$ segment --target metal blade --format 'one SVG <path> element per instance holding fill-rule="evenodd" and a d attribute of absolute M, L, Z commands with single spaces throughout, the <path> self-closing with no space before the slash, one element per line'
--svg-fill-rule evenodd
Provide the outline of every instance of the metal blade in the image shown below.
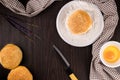
<path fill-rule="evenodd" d="M 70 67 L 70 65 L 66 58 L 65 58 L 58 48 L 54 45 L 53 46 L 53 47 L 57 52 L 63 60 L 67 67 Z"/>

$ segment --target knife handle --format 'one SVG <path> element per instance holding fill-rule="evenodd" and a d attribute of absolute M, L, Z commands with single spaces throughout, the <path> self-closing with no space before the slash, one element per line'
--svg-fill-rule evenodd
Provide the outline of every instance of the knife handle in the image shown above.
<path fill-rule="evenodd" d="M 75 77 L 74 73 L 73 73 L 69 75 L 70 79 L 73 80 L 78 80 L 76 76 Z"/>
<path fill-rule="evenodd" d="M 68 67 L 66 71 L 69 76 L 71 80 L 78 80 L 78 79 L 73 72 L 69 66 L 69 69 Z"/>

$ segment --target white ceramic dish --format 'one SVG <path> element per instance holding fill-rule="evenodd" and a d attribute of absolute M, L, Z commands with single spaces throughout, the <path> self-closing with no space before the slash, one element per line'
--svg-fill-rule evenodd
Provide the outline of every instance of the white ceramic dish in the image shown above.
<path fill-rule="evenodd" d="M 103 17 L 98 7 L 95 5 L 94 4 L 83 1 L 72 1 L 63 6 L 59 12 L 57 17 L 56 24 L 57 30 L 61 38 L 67 43 L 73 46 L 80 47 L 84 47 L 89 45 L 93 43 L 101 34 L 103 30 L 104 26 L 104 22 Z M 88 13 L 92 19 L 93 21 L 92 27 L 87 33 L 80 35 L 75 35 L 71 33 L 68 30 L 66 26 L 66 22 L 67 18 L 71 13 L 75 11 L 76 10 L 83 10 L 87 12 L 88 12 Z"/>
<path fill-rule="evenodd" d="M 120 58 L 117 62 L 113 63 L 109 63 L 104 60 L 103 56 L 103 52 L 106 47 L 111 46 L 109 45 L 116 46 L 118 48 L 119 48 L 120 51 L 120 43 L 115 41 L 110 41 L 108 42 L 107 42 L 101 47 L 99 55 L 100 55 L 100 59 L 104 65 L 106 65 L 108 67 L 115 68 L 120 66 Z"/>

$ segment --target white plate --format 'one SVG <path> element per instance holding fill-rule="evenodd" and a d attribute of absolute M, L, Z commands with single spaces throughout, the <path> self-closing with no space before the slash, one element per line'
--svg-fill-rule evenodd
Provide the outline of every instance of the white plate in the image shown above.
<path fill-rule="evenodd" d="M 67 43 L 73 46 L 80 47 L 84 47 L 89 45 L 93 43 L 101 34 L 103 30 L 104 24 L 103 16 L 102 16 L 101 12 L 97 6 L 91 3 L 90 3 L 83 1 L 72 1 L 68 3 L 62 7 L 58 14 L 56 24 L 57 30 L 61 38 Z M 87 33 L 80 35 L 75 35 L 71 33 L 68 30 L 66 26 L 66 20 L 69 15 L 74 11 L 76 10 L 83 10 L 87 12 L 88 12 L 88 13 L 91 17 L 93 21 L 92 27 L 93 26 Z"/>

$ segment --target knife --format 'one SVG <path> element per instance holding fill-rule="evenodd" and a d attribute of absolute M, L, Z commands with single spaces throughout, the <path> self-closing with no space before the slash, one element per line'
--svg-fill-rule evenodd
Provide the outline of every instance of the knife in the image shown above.
<path fill-rule="evenodd" d="M 66 71 L 68 74 L 71 80 L 78 80 L 78 79 L 75 75 L 70 67 L 70 65 L 66 58 L 65 58 L 59 49 L 54 45 L 53 46 L 53 47 L 62 59 L 66 65 L 67 67 Z"/>

